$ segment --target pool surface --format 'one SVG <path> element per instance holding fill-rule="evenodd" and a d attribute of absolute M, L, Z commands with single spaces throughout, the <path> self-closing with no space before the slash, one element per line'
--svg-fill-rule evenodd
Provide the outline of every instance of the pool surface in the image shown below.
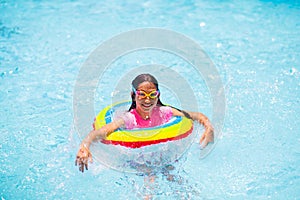
<path fill-rule="evenodd" d="M 261 0 L 247 1 L 238 0 L 226 1 L 129 1 L 125 2 L 92 0 L 87 2 L 83 1 L 12 1 L 0 0 L 0 180 L 0 199 L 143 199 L 147 198 L 160 199 L 299 199 L 300 195 L 300 49 L 300 1 Z M 224 85 L 226 101 L 226 110 L 224 124 L 213 149 L 204 159 L 200 155 L 202 150 L 197 143 L 199 134 L 178 162 L 172 163 L 175 168 L 169 172 L 174 176 L 174 181 L 169 181 L 164 172 L 157 173 L 155 180 L 140 174 L 122 172 L 105 167 L 97 160 L 91 165 L 86 173 L 80 173 L 74 163 L 79 144 L 81 139 L 74 127 L 74 115 L 73 102 L 75 84 L 81 67 L 90 54 L 103 42 L 126 31 L 148 27 L 154 27 L 175 31 L 193 39 L 202 47 L 215 65 Z M 110 102 L 114 81 L 131 71 L 132 66 L 154 64 L 164 65 L 184 77 L 193 90 L 200 111 L 211 118 L 213 108 L 210 91 L 202 77 L 194 74 L 191 66 L 175 56 L 153 50 L 135 52 L 119 58 L 103 74 L 103 78 L 99 82 L 95 97 L 95 115 Z M 162 87 L 163 102 L 181 106 L 172 92 L 172 87 L 180 87 L 180 85 Z M 161 70 L 159 75 L 168 78 L 168 70 Z M 94 119 L 90 119 L 90 129 Z"/>

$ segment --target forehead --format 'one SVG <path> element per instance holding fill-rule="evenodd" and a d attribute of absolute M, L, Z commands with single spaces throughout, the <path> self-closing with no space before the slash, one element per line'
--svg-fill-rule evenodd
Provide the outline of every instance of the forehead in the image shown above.
<path fill-rule="evenodd" d="M 154 83 L 150 82 L 144 82 L 140 84 L 139 85 L 137 89 L 138 90 L 149 91 L 156 90 L 157 89 Z"/>

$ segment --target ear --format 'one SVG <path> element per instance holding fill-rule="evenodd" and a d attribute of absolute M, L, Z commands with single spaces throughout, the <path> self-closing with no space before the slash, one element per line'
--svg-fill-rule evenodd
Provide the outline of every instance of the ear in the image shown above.
<path fill-rule="evenodd" d="M 132 101 L 135 101 L 135 93 L 133 92 L 131 92 L 131 97 Z"/>
<path fill-rule="evenodd" d="M 134 100 L 135 96 L 135 94 L 132 90 L 131 92 L 131 96 Z"/>

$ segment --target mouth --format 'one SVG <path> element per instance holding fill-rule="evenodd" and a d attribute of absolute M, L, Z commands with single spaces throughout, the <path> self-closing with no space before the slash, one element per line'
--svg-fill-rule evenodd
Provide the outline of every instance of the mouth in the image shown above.
<path fill-rule="evenodd" d="M 152 107 L 154 105 L 152 104 L 142 104 L 142 107 L 146 109 L 148 109 Z"/>

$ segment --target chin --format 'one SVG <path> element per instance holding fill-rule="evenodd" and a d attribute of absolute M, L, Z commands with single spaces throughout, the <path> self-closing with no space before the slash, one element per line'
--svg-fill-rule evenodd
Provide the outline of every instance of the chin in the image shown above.
<path fill-rule="evenodd" d="M 148 108 L 142 107 L 142 110 L 146 112 L 150 112 L 153 108 L 154 107 L 150 107 Z"/>

